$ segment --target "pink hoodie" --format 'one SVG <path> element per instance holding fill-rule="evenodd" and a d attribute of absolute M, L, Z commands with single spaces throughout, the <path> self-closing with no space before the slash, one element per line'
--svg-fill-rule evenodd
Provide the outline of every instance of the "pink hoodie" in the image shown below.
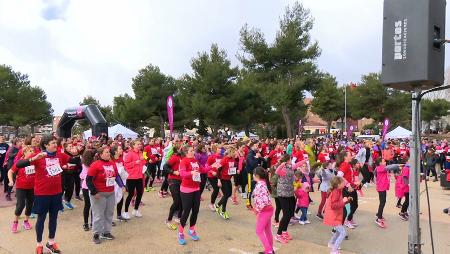
<path fill-rule="evenodd" d="M 136 152 L 132 150 L 131 149 L 124 157 L 124 166 L 128 174 L 129 174 L 128 179 L 142 179 L 143 177 L 143 167 L 145 166 L 146 162 L 145 160 L 141 159 L 142 155 L 142 152 Z M 138 164 L 137 161 L 141 161 Z"/>
<path fill-rule="evenodd" d="M 299 188 L 295 191 L 295 195 L 297 199 L 297 206 L 300 207 L 305 208 L 309 207 L 309 197 L 307 191 L 306 193 L 306 188 L 310 186 L 307 182 L 303 183 L 301 188 Z"/>

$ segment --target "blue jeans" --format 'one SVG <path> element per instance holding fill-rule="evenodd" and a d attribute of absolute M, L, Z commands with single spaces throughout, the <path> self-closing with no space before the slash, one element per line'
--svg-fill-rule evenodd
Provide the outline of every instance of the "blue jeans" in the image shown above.
<path fill-rule="evenodd" d="M 306 207 L 299 207 L 302 214 L 301 213 L 300 221 L 306 221 L 307 219 L 307 214 L 308 208 Z"/>

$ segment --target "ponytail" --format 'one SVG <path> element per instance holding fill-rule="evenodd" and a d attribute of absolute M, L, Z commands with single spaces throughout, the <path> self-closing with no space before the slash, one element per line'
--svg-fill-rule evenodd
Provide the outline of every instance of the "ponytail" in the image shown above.
<path fill-rule="evenodd" d="M 260 166 L 259 166 L 255 168 L 254 172 L 255 176 L 256 174 L 260 179 L 265 180 L 267 188 L 268 188 L 270 194 L 271 192 L 272 194 L 272 189 L 270 184 L 269 175 L 267 170 Z"/>

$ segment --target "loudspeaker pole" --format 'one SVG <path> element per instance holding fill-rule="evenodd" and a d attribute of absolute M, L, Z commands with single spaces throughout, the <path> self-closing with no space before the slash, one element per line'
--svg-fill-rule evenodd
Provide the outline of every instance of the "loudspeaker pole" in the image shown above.
<path fill-rule="evenodd" d="M 420 212 L 420 202 L 419 191 L 420 187 L 419 183 L 420 173 L 420 155 L 421 145 L 420 134 L 421 130 L 420 125 L 421 125 L 420 114 L 421 88 L 417 88 L 412 93 L 412 138 L 410 162 L 410 171 L 409 182 L 410 186 L 409 199 L 409 222 L 408 245 L 408 254 L 422 254 L 421 247 L 422 247 L 421 236 L 420 220 L 419 216 Z"/>

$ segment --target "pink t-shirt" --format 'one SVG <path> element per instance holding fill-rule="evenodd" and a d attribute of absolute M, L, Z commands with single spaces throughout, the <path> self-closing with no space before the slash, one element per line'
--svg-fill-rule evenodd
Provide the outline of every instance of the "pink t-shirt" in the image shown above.
<path fill-rule="evenodd" d="M 376 181 L 376 188 L 378 192 L 386 191 L 390 189 L 390 183 L 388 177 L 388 173 L 385 167 L 380 165 L 376 167 L 376 176 L 377 174 Z"/>
<path fill-rule="evenodd" d="M 409 171 L 410 171 L 409 167 L 405 166 L 405 168 L 404 166 L 401 174 L 402 178 L 403 192 L 405 193 L 409 193 L 409 184 L 406 184 L 403 179 L 405 178 L 409 180 Z"/>

